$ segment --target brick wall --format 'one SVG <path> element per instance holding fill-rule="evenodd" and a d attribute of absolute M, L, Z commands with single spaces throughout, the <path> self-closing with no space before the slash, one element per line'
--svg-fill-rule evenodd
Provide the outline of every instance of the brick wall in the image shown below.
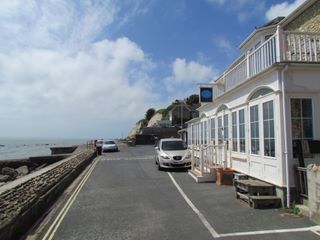
<path fill-rule="evenodd" d="M 317 1 L 305 11 L 285 27 L 284 31 L 293 31 L 312 32 L 320 32 L 320 1 Z"/>

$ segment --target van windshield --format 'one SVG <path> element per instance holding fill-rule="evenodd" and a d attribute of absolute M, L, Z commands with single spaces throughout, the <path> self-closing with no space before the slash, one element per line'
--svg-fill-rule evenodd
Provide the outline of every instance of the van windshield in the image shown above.
<path fill-rule="evenodd" d="M 187 149 L 187 145 L 182 141 L 166 141 L 162 142 L 162 149 L 165 150 L 185 150 Z"/>

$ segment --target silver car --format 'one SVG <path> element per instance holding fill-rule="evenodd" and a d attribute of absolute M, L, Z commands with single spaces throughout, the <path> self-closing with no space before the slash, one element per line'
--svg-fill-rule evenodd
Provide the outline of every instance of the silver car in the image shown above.
<path fill-rule="evenodd" d="M 161 170 L 164 168 L 190 168 L 191 166 L 191 154 L 187 147 L 187 146 L 181 139 L 175 138 L 167 138 L 163 139 L 160 139 L 155 148 L 156 151 L 155 162 L 158 166 L 158 169 Z"/>
<path fill-rule="evenodd" d="M 119 149 L 116 143 L 112 140 L 104 140 L 102 144 L 102 152 L 111 152 L 111 151 L 115 152 L 119 151 Z"/>

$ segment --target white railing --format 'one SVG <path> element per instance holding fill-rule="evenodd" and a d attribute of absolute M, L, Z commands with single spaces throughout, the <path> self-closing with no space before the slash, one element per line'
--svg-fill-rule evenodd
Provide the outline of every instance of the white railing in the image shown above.
<path fill-rule="evenodd" d="M 285 32 L 284 35 L 286 40 L 285 53 L 285 60 L 289 61 L 308 62 L 319 62 L 320 60 L 320 34 L 311 33 L 297 32 Z"/>
<path fill-rule="evenodd" d="M 200 165 L 200 146 L 198 145 L 191 145 L 190 144 L 189 149 L 191 152 L 191 169 L 194 170 L 194 169 L 199 167 Z"/>
<path fill-rule="evenodd" d="M 233 68 L 227 72 L 226 72 L 224 76 L 225 88 L 227 89 L 231 89 L 232 87 L 237 85 L 246 80 L 248 75 L 247 70 L 247 59 L 245 59 L 243 60 Z"/>
<path fill-rule="evenodd" d="M 222 74 L 215 82 L 219 83 L 225 87 L 215 85 L 213 88 L 213 97 L 215 98 L 221 95 L 249 79 L 257 75 L 272 66 L 273 64 L 285 61 L 299 62 L 318 63 L 320 62 L 320 33 L 286 32 L 282 32 L 279 28 L 273 36 L 272 36 L 260 46 L 251 53 L 246 54 L 245 58 L 233 67 Z"/>
<path fill-rule="evenodd" d="M 219 96 L 224 93 L 224 90 L 220 87 L 218 85 L 214 85 L 213 88 L 213 98 L 215 98 Z"/>
<path fill-rule="evenodd" d="M 275 63 L 277 59 L 277 46 L 276 46 L 278 38 L 278 34 L 277 33 L 272 36 L 253 52 L 247 56 L 248 62 L 248 73 L 247 77 L 249 78 L 254 76 L 263 71 Z"/>
<path fill-rule="evenodd" d="M 218 144 L 220 145 L 195 146 L 193 145 L 189 148 L 191 148 L 192 158 L 192 169 L 196 168 L 200 171 L 201 175 L 205 173 L 210 173 L 210 169 L 216 167 L 227 167 L 227 145 L 225 144 Z"/>

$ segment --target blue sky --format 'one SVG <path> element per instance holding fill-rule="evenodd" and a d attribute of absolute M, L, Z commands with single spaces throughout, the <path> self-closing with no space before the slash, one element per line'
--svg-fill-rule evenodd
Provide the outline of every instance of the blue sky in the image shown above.
<path fill-rule="evenodd" d="M 237 46 L 257 27 L 279 15 L 286 16 L 305 0 L 120 0 L 0 0 L 0 137 L 21 137 L 106 138 L 123 137 L 127 135 L 134 124 L 143 117 L 147 109 L 151 107 L 158 109 L 167 105 L 175 99 L 182 99 L 198 90 L 196 84 L 213 81 L 231 63 L 241 54 Z"/>

